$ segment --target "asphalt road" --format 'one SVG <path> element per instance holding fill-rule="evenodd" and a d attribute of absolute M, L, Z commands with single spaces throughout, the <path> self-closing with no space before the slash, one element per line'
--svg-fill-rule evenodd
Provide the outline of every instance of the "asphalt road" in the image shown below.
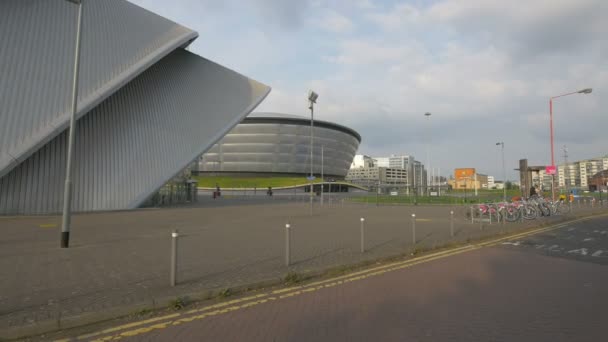
<path fill-rule="evenodd" d="M 153 322 L 125 327 L 99 334 L 89 335 L 86 339 L 117 338 L 129 341 L 433 341 L 599 341 L 607 340 L 608 304 L 608 217 L 601 217 L 539 230 L 535 235 L 522 235 L 482 246 L 463 247 L 457 250 L 378 267 L 374 269 L 285 290 L 264 292 L 228 302 L 181 312 L 173 317 L 156 318 Z"/>

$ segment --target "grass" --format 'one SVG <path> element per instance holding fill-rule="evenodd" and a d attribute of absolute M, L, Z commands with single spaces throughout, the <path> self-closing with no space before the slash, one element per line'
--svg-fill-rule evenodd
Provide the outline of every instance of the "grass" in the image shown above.
<path fill-rule="evenodd" d="M 237 177 L 215 176 L 193 176 L 192 178 L 198 182 L 198 187 L 209 188 L 215 188 L 218 184 L 222 190 L 222 188 L 255 188 L 263 190 L 266 190 L 269 186 L 275 188 L 282 187 L 286 187 L 311 183 L 304 177 Z M 318 178 L 313 181 L 313 183 L 320 183 L 322 179 Z"/>
<path fill-rule="evenodd" d="M 174 309 L 175 310 L 179 310 L 183 309 L 186 305 L 186 298 L 184 297 L 177 297 L 176 299 L 172 300 L 169 304 L 170 308 Z"/>
<path fill-rule="evenodd" d="M 300 283 L 303 279 L 298 273 L 294 272 L 288 272 L 284 278 L 284 284 L 289 284 L 291 285 L 295 284 Z"/>

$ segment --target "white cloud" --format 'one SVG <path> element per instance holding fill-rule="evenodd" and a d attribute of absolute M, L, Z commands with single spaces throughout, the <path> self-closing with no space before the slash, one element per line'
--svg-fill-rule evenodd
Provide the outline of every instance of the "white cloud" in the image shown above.
<path fill-rule="evenodd" d="M 319 119 L 339 122 L 357 129 L 364 137 L 360 152 L 376 154 L 410 153 L 423 160 L 427 135 L 432 139 L 431 159 L 444 170 L 467 166 L 476 167 L 485 173 L 500 175 L 502 171 L 495 144 L 496 140 L 504 141 L 508 169 L 516 168 L 518 158 L 528 157 L 533 165 L 548 162 L 548 97 L 588 87 L 594 87 L 594 94 L 571 96 L 560 99 L 555 106 L 555 125 L 556 147 L 567 143 L 573 160 L 607 153 L 608 96 L 608 0 L 530 0 L 525 3 L 510 1 L 440 0 L 431 5 L 419 6 L 417 2 L 387 6 L 365 1 L 317 0 L 305 6 L 285 4 L 280 10 L 271 8 L 276 0 L 265 0 L 249 3 L 259 7 L 253 13 L 232 11 L 242 3 L 221 2 L 227 9 L 210 8 L 211 14 L 198 7 L 196 11 L 208 14 L 203 20 L 187 12 L 188 6 L 178 9 L 159 0 L 141 0 L 145 4 L 155 2 L 167 7 L 172 19 L 190 25 L 200 25 L 201 38 L 195 47 L 203 55 L 271 85 L 274 89 L 258 110 L 308 115 L 306 95 L 308 89 L 315 89 L 320 95 L 316 109 Z M 244 19 L 239 14 L 253 21 L 242 31 L 230 28 Z M 432 111 L 431 130 L 426 125 L 423 112 Z M 311 5 L 316 16 L 303 15 Z M 270 30 L 259 24 L 268 18 Z M 287 25 L 292 20 L 298 25 Z"/>
<path fill-rule="evenodd" d="M 403 29 L 412 25 L 419 24 L 423 18 L 420 10 L 408 4 L 397 4 L 391 10 L 384 12 L 377 12 L 366 14 L 366 18 L 387 31 L 393 31 Z"/>
<path fill-rule="evenodd" d="M 323 14 L 320 19 L 314 21 L 317 26 L 327 31 L 335 33 L 348 33 L 354 31 L 354 25 L 352 21 L 347 17 L 333 10 L 327 9 L 323 11 Z"/>

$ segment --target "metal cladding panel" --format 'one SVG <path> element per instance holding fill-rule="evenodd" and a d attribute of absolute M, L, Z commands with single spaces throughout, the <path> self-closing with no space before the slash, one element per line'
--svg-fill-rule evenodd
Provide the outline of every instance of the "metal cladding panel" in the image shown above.
<path fill-rule="evenodd" d="M 310 126 L 305 126 L 300 124 L 284 123 L 279 120 L 275 123 L 255 123 L 245 121 L 238 125 L 217 144 L 204 155 L 199 170 L 213 172 L 230 172 L 295 173 L 306 174 L 310 172 Z M 325 175 L 346 176 L 359 145 L 359 137 L 343 131 L 324 127 L 314 127 L 313 168 L 315 174 L 321 174 L 321 146 L 323 146 L 323 170 Z"/>
<path fill-rule="evenodd" d="M 0 178 L 65 129 L 69 123 L 77 20 L 77 5 L 64 0 L 1 0 L 0 8 Z M 83 7 L 78 106 L 77 118 L 83 115 L 150 66 L 177 48 L 186 44 L 197 37 L 197 33 L 124 0 L 95 0 L 84 2 Z"/>
<path fill-rule="evenodd" d="M 260 103 L 270 91 L 268 87 L 182 49 L 178 49 L 148 69 L 98 106 L 77 122 L 73 178 L 74 191 L 73 208 L 78 211 L 127 209 L 137 207 L 159 188 L 212 146 Z M 8 214 L 23 213 L 51 213 L 61 211 L 67 136 L 66 130 L 0 179 L 0 213 Z"/>

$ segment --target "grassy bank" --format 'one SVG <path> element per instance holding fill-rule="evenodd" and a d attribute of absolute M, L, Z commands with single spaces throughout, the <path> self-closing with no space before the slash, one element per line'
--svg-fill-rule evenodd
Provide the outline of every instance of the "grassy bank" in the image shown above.
<path fill-rule="evenodd" d="M 203 187 L 212 188 L 218 185 L 222 188 L 252 188 L 285 187 L 303 184 L 307 184 L 310 182 L 304 177 L 236 177 L 214 176 L 207 177 L 205 176 L 194 176 L 193 179 L 197 180 L 199 187 Z M 315 179 L 314 183 L 320 182 L 320 179 Z"/>

